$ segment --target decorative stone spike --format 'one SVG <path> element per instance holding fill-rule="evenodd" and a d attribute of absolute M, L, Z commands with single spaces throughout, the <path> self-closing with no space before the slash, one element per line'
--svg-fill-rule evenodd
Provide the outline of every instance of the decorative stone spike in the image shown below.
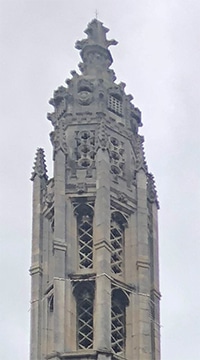
<path fill-rule="evenodd" d="M 106 33 L 110 30 L 103 26 L 103 23 L 96 19 L 94 19 L 89 23 L 87 28 L 85 32 L 89 38 L 79 41 L 76 42 L 75 47 L 79 50 L 83 50 L 86 46 L 91 45 L 98 45 L 102 47 L 107 49 L 110 45 L 117 45 L 118 42 L 115 40 L 107 40 L 106 37 Z"/>
<path fill-rule="evenodd" d="M 108 141 L 108 135 L 106 129 L 105 119 L 101 119 L 101 121 L 98 128 L 97 138 L 97 142 L 96 151 L 100 148 L 104 151 L 107 150 L 109 146 Z"/>
<path fill-rule="evenodd" d="M 31 180 L 33 181 L 36 175 L 40 177 L 41 178 L 45 178 L 46 180 L 48 179 L 47 172 L 46 163 L 45 158 L 44 149 L 40 148 L 38 148 L 36 152 L 36 155 L 33 168 L 33 171 L 31 175 Z"/>
<path fill-rule="evenodd" d="M 55 153 L 59 150 L 62 150 L 66 155 L 68 152 L 68 148 L 66 140 L 65 130 L 64 129 L 64 125 L 62 121 L 60 121 L 55 127 L 55 131 L 54 131 L 50 134 L 50 138 L 54 148 L 54 155 L 55 157 Z"/>
<path fill-rule="evenodd" d="M 139 135 L 137 136 L 136 145 L 136 170 L 139 171 L 141 169 L 143 169 L 146 173 L 148 170 L 145 157 L 144 149 L 143 145 L 144 139 L 144 137 Z"/>
<path fill-rule="evenodd" d="M 148 200 L 153 203 L 155 202 L 157 206 L 158 210 L 159 208 L 159 203 L 157 194 L 157 190 L 156 189 L 154 177 L 152 173 L 148 173 L 147 178 L 147 192 Z"/>

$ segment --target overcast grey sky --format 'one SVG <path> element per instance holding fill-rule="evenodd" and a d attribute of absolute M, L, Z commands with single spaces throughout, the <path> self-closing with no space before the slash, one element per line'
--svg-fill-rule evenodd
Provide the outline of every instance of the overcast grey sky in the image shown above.
<path fill-rule="evenodd" d="M 145 147 L 149 170 L 155 175 L 161 208 L 159 215 L 160 221 L 160 272 L 162 299 L 161 304 L 162 360 L 200 360 L 200 289 L 199 285 L 200 263 L 200 123 L 200 0 L 194 0 L 72 0 L 0 0 L 0 62 L 1 156 L 1 190 L 0 213 L 1 218 L 0 257 L 0 282 L 1 286 L 0 313 L 0 358 L 6 360 L 10 360 L 14 355 L 15 360 L 28 359 L 29 347 L 29 321 L 30 279 L 28 273 L 30 262 L 31 228 L 31 206 L 32 185 L 29 180 L 36 148 L 40 146 L 45 148 L 49 172 L 51 176 L 52 156 L 49 135 L 51 128 L 45 113 L 52 111 L 48 101 L 57 87 L 63 85 L 71 70 L 76 69 L 80 60 L 78 51 L 74 49 L 75 41 L 84 37 L 83 32 L 88 24 L 94 17 L 97 8 L 99 18 L 110 31 L 107 37 L 118 39 L 119 45 L 111 49 L 114 60 L 112 67 L 116 73 L 118 82 L 122 81 L 127 84 L 126 92 L 134 95 L 134 103 L 142 110 L 144 127 L 140 131 L 145 137 Z"/>

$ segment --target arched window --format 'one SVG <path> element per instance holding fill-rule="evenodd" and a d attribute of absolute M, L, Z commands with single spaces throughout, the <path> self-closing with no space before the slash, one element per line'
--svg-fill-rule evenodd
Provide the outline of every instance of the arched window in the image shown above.
<path fill-rule="evenodd" d="M 126 306 L 127 306 L 129 302 L 127 297 L 122 290 L 116 289 L 112 291 L 112 297 L 111 318 L 111 344 L 112 350 L 115 354 L 122 355 L 124 355 L 123 354 L 125 350 L 126 328 Z"/>
<path fill-rule="evenodd" d="M 111 269 L 113 273 L 121 275 L 123 273 L 124 259 L 124 236 L 126 220 L 122 214 L 118 211 L 112 211 L 111 215 L 110 232 L 110 238 L 112 250 L 111 255 Z"/>
<path fill-rule="evenodd" d="M 93 308 L 94 294 L 94 290 L 92 285 L 86 283 L 82 284 L 76 288 L 75 293 L 76 298 L 77 302 L 77 347 L 80 349 L 89 349 L 93 348 Z"/>
<path fill-rule="evenodd" d="M 77 223 L 77 236 L 78 244 L 79 264 L 79 269 L 92 268 L 93 266 L 93 207 L 87 204 L 80 204 L 76 207 Z"/>

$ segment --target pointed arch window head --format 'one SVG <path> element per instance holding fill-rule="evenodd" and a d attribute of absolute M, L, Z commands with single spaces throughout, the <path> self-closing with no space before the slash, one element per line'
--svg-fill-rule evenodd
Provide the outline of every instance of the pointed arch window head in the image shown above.
<path fill-rule="evenodd" d="M 91 205 L 85 203 L 81 203 L 76 207 L 77 221 L 77 232 L 78 248 L 79 264 L 79 268 L 82 269 L 88 269 L 93 268 L 93 209 Z"/>

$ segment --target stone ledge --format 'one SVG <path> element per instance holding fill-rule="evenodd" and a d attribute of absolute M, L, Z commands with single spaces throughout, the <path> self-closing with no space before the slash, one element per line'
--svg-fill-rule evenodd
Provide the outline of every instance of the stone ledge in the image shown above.
<path fill-rule="evenodd" d="M 38 265 L 32 265 L 29 270 L 29 272 L 31 276 L 37 274 L 42 275 L 43 271 L 42 267 L 41 267 Z"/>
<path fill-rule="evenodd" d="M 149 269 L 150 265 L 149 261 L 146 259 L 141 259 L 136 262 L 137 269 L 140 268 L 144 268 Z"/>

